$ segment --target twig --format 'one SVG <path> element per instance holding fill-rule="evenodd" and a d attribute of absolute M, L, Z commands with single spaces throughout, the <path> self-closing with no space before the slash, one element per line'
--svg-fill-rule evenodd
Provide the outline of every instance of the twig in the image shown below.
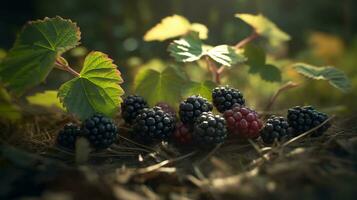
<path fill-rule="evenodd" d="M 244 47 L 244 46 L 254 40 L 259 37 L 259 35 L 255 30 L 250 34 L 252 35 L 250 35 L 236 44 L 235 47 L 237 49 Z"/>
<path fill-rule="evenodd" d="M 77 77 L 78 77 L 81 75 L 73 69 L 68 65 L 63 63 L 58 59 L 55 61 L 55 66 L 56 68 L 61 70 L 66 71 Z"/>
<path fill-rule="evenodd" d="M 210 59 L 207 55 L 205 58 L 207 65 L 208 68 L 212 75 L 212 79 L 215 83 L 220 84 L 220 78 L 217 67 Z"/>
<path fill-rule="evenodd" d="M 268 104 L 267 105 L 265 109 L 265 111 L 269 111 L 279 95 L 283 92 L 292 88 L 294 88 L 300 85 L 297 83 L 291 82 L 291 81 L 287 83 L 279 88 L 275 93 L 270 99 Z"/>

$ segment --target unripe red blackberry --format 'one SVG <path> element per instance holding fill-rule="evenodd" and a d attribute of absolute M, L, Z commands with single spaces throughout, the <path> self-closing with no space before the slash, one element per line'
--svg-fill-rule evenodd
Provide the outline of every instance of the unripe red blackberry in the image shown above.
<path fill-rule="evenodd" d="M 77 137 L 80 136 L 81 131 L 80 129 L 77 125 L 70 123 L 69 123 L 64 126 L 64 127 L 59 133 L 57 137 L 57 144 L 65 148 L 72 150 L 74 150 Z"/>
<path fill-rule="evenodd" d="M 194 124 L 193 138 L 196 143 L 203 146 L 212 146 L 218 144 L 223 143 L 227 135 L 226 123 L 224 118 L 218 115 L 215 115 L 210 112 L 204 112 L 197 118 Z"/>
<path fill-rule="evenodd" d="M 174 132 L 172 136 L 173 136 L 174 143 L 175 142 L 179 144 L 188 144 L 192 143 L 192 130 L 191 126 L 187 124 L 183 124 L 182 122 L 178 122 L 177 124 L 176 122 L 176 127 Z"/>
<path fill-rule="evenodd" d="M 153 108 L 147 108 L 143 109 L 134 121 L 133 126 L 133 135 L 135 139 L 145 143 L 150 143 L 156 140 L 168 140 L 175 128 L 175 120 L 172 116 L 165 112 L 159 107 L 155 107 Z"/>
<path fill-rule="evenodd" d="M 126 123 L 131 124 L 135 119 L 141 110 L 148 107 L 148 105 L 144 98 L 138 95 L 128 95 L 123 101 L 121 105 L 121 110 L 122 116 Z"/>
<path fill-rule="evenodd" d="M 176 113 L 175 109 L 168 104 L 164 102 L 160 102 L 155 105 L 155 106 L 159 107 L 165 112 L 169 114 L 173 117 L 176 118 Z"/>
<path fill-rule="evenodd" d="M 180 118 L 183 123 L 192 125 L 194 123 L 195 119 L 199 117 L 203 112 L 208 112 L 212 111 L 213 107 L 211 103 L 208 102 L 208 100 L 198 95 L 194 95 L 187 98 L 187 99 L 180 103 L 179 110 L 179 114 Z"/>
<path fill-rule="evenodd" d="M 82 127 L 83 136 L 88 139 L 89 142 L 92 147 L 96 149 L 103 149 L 107 148 L 116 141 L 118 133 L 118 131 L 117 127 L 113 121 L 113 120 L 104 116 L 100 114 L 94 114 L 94 115 L 90 117 L 83 122 Z"/>
<path fill-rule="evenodd" d="M 224 87 L 216 87 L 212 92 L 212 97 L 214 106 L 216 107 L 218 111 L 222 113 L 227 110 L 231 109 L 236 106 L 243 106 L 245 103 L 245 98 L 244 100 L 243 95 L 239 90 L 226 86 Z"/>
<path fill-rule="evenodd" d="M 253 110 L 246 107 L 238 107 L 238 106 L 224 112 L 224 117 L 226 120 L 227 126 L 229 133 L 233 135 L 237 135 L 244 138 L 255 138 L 259 136 L 259 132 L 263 125 L 261 120 L 259 119 L 259 115 Z"/>

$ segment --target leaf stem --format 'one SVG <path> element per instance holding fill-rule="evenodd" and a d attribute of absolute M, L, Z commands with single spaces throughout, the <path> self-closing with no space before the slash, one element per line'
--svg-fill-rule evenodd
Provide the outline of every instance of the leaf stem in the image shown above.
<path fill-rule="evenodd" d="M 68 65 L 63 63 L 58 59 L 55 61 L 55 66 L 56 68 L 61 70 L 66 71 L 77 77 L 78 77 L 81 75 L 73 69 Z"/>
<path fill-rule="evenodd" d="M 243 47 L 247 44 L 251 42 L 260 36 L 259 35 L 254 29 L 253 31 L 249 36 L 237 43 L 234 47 L 235 49 L 239 49 Z M 223 72 L 227 68 L 222 65 L 216 72 L 217 72 L 216 77 L 218 76 L 219 81 L 220 80 L 220 76 Z"/>
<path fill-rule="evenodd" d="M 212 75 L 212 79 L 215 83 L 219 84 L 221 83 L 220 78 L 220 73 L 218 72 L 219 70 L 213 61 L 207 56 L 205 57 L 207 65 L 207 66 L 210 71 Z"/>

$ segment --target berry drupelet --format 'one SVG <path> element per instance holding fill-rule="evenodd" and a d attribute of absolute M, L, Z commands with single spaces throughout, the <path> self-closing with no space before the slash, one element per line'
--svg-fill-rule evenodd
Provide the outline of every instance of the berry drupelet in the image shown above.
<path fill-rule="evenodd" d="M 155 106 L 159 107 L 165 112 L 169 114 L 173 117 L 176 118 L 176 113 L 175 109 L 168 104 L 164 102 L 160 102 L 155 105 Z"/>
<path fill-rule="evenodd" d="M 196 118 L 200 116 L 203 112 L 208 112 L 212 111 L 213 107 L 211 103 L 208 102 L 208 100 L 198 95 L 194 95 L 187 98 L 187 99 L 180 103 L 179 110 L 179 115 L 182 122 L 186 124 L 193 124 Z"/>
<path fill-rule="evenodd" d="M 324 114 L 326 113 L 319 112 L 316 110 L 311 106 L 296 106 L 294 107 L 289 109 L 288 112 L 288 117 L 287 115 L 289 125 L 294 129 L 294 134 L 298 135 L 307 131 L 319 125 L 328 119 L 328 115 Z M 323 134 L 330 126 L 331 124 L 328 122 L 319 128 L 310 135 L 312 136 L 319 136 Z"/>
<path fill-rule="evenodd" d="M 246 107 L 238 107 L 238 106 L 224 112 L 224 117 L 226 120 L 229 133 L 233 135 L 237 135 L 244 138 L 255 138 L 259 136 L 259 132 L 263 125 L 261 120 L 260 120 L 258 115 L 255 111 L 250 109 Z"/>
<path fill-rule="evenodd" d="M 148 105 L 146 101 L 145 101 L 143 97 L 136 95 L 128 95 L 123 101 L 121 105 L 121 108 L 122 116 L 126 123 L 131 124 L 135 119 L 141 110 L 148 107 Z"/>
<path fill-rule="evenodd" d="M 187 124 L 183 124 L 182 122 L 178 122 L 177 124 L 176 122 L 176 127 L 174 132 L 172 136 L 173 136 L 173 140 L 178 144 L 191 144 L 192 142 L 192 128 L 191 126 Z"/>
<path fill-rule="evenodd" d="M 218 144 L 223 143 L 227 135 L 226 123 L 224 118 L 218 115 L 215 115 L 210 112 L 204 112 L 197 118 L 194 124 L 193 138 L 196 143 L 203 146 L 212 146 Z"/>
<path fill-rule="evenodd" d="M 175 128 L 175 118 L 165 112 L 159 107 L 155 107 L 153 108 L 146 108 L 142 110 L 135 120 L 133 124 L 133 133 L 135 139 L 145 143 L 150 143 L 156 140 L 168 140 Z"/>
<path fill-rule="evenodd" d="M 226 86 L 224 87 L 216 87 L 212 92 L 212 97 L 214 106 L 216 107 L 219 112 L 223 113 L 223 112 L 232 108 L 236 106 L 243 106 L 245 103 L 245 98 L 244 100 L 243 95 L 239 90 Z"/>
<path fill-rule="evenodd" d="M 118 133 L 118 131 L 117 127 L 113 121 L 113 120 L 104 116 L 100 114 L 94 114 L 94 115 L 90 117 L 83 122 L 82 127 L 83 136 L 88 139 L 92 147 L 98 150 L 107 148 L 116 141 Z"/>

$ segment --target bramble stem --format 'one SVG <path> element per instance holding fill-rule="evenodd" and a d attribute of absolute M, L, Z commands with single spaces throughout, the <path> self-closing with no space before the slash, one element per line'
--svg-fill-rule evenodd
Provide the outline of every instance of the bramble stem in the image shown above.
<path fill-rule="evenodd" d="M 250 34 L 252 35 L 250 35 L 236 44 L 235 47 L 237 49 L 244 47 L 244 46 L 254 40 L 259 37 L 259 35 L 255 30 Z"/>
<path fill-rule="evenodd" d="M 211 60 L 210 59 L 207 55 L 205 58 L 206 60 L 207 66 L 210 71 L 212 75 L 212 80 L 216 81 L 214 82 L 218 84 L 220 84 L 221 83 L 220 78 L 220 73 L 218 73 L 219 70 L 213 61 Z"/>
<path fill-rule="evenodd" d="M 77 77 L 78 77 L 81 75 L 73 69 L 68 65 L 62 63 L 58 60 L 55 61 L 55 66 L 56 68 L 61 70 L 66 71 Z"/>
<path fill-rule="evenodd" d="M 294 88 L 300 85 L 297 83 L 291 82 L 291 81 L 287 83 L 280 87 L 270 99 L 270 100 L 265 109 L 265 111 L 269 111 L 279 95 L 283 92 L 292 88 Z"/>

